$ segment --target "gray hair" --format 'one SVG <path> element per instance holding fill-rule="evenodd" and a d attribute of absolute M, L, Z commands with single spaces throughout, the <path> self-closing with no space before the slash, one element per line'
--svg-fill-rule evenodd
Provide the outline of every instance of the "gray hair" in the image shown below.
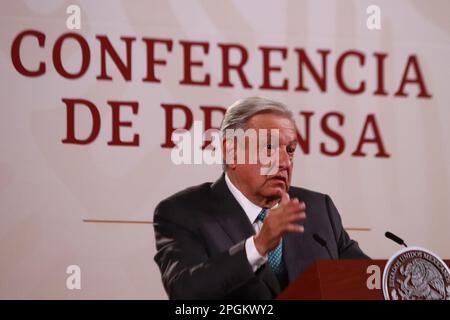
<path fill-rule="evenodd" d="M 231 129 L 245 129 L 248 121 L 257 114 L 266 113 L 272 113 L 282 115 L 289 119 L 294 123 L 295 123 L 292 113 L 285 104 L 259 96 L 254 96 L 238 100 L 227 109 L 221 124 L 220 130 L 223 140 L 226 136 L 226 130 Z M 227 164 L 224 162 L 222 167 L 225 172 L 227 168 Z"/>
<path fill-rule="evenodd" d="M 241 99 L 232 104 L 227 110 L 222 121 L 220 129 L 222 135 L 224 138 L 226 129 L 244 129 L 248 120 L 255 115 L 261 113 L 273 113 L 280 114 L 288 118 L 293 122 L 295 122 L 291 111 L 283 103 L 268 99 L 268 98 L 258 96 L 248 97 L 250 98 Z"/>

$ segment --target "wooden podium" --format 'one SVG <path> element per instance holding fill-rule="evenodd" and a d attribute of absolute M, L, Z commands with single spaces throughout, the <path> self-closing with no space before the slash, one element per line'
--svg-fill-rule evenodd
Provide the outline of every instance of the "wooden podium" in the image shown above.
<path fill-rule="evenodd" d="M 322 260 L 315 263 L 299 276 L 299 278 L 287 288 L 276 298 L 279 300 L 383 300 L 382 283 L 382 276 L 387 260 Z M 379 276 L 380 289 L 369 289 L 367 285 L 367 280 L 373 271 L 368 273 L 368 267 L 373 265 L 378 266 L 380 271 Z M 445 260 L 445 263 L 450 266 L 450 260 Z"/>

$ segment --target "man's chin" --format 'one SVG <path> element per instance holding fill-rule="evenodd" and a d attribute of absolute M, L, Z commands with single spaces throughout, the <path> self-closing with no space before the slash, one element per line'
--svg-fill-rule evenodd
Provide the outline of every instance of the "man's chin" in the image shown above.
<path fill-rule="evenodd" d="M 268 188 L 267 189 L 265 193 L 267 198 L 273 200 L 277 199 L 281 199 L 281 197 L 283 194 L 283 193 L 287 192 L 286 185 L 283 183 L 279 184 L 275 185 L 277 186 L 271 186 Z"/>

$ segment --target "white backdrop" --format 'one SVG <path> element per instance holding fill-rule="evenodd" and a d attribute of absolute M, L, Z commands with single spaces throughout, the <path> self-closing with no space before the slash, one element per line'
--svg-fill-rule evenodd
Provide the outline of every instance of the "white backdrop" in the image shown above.
<path fill-rule="evenodd" d="M 294 110 L 301 133 L 305 132 L 304 120 L 299 112 L 312 112 L 310 151 L 296 153 L 293 184 L 330 194 L 341 213 L 345 226 L 366 252 L 374 258 L 388 258 L 398 247 L 382 236 L 387 229 L 403 237 L 407 243 L 426 247 L 444 258 L 450 258 L 449 236 L 450 188 L 450 89 L 450 21 L 447 16 L 450 6 L 448 1 L 240 1 L 216 1 L 1 1 L 0 20 L 1 113 L 0 126 L 0 298 L 166 298 L 153 257 L 155 252 L 152 224 L 124 222 L 152 220 L 154 207 L 162 199 L 187 186 L 214 180 L 220 175 L 221 166 L 193 165 L 175 166 L 170 159 L 170 149 L 164 148 L 166 115 L 161 103 L 185 104 L 193 113 L 194 120 L 204 120 L 200 106 L 228 106 L 240 97 L 262 95 L 285 102 Z M 67 126 L 65 105 L 61 98 L 86 99 L 95 104 L 102 116 L 99 136 L 89 145 L 64 144 Z M 86 74 L 77 79 L 66 79 L 56 72 L 52 59 L 53 46 L 58 37 L 73 31 L 88 41 L 91 58 Z M 222 77 L 222 57 L 217 43 L 234 43 L 245 47 L 249 56 L 244 70 L 252 89 L 244 88 L 236 73 L 231 71 L 232 88 L 218 87 Z M 106 35 L 125 62 L 125 44 L 119 37 L 135 37 L 131 54 L 132 78 L 126 82 L 111 59 L 107 59 L 108 73 L 114 81 L 97 80 L 102 64 L 98 35 Z M 315 67 L 320 65 L 319 49 L 329 49 L 327 64 L 327 90 L 322 92 L 309 73 L 304 80 L 310 91 L 298 91 L 298 63 L 294 48 L 304 48 Z M 138 114 L 126 108 L 122 111 L 123 121 L 132 121 L 132 127 L 121 128 L 122 140 L 131 140 L 134 133 L 140 136 L 139 147 L 107 145 L 111 138 L 111 100 L 139 102 Z M 207 72 L 212 77 L 210 86 L 180 85 L 183 74 L 183 58 L 180 40 L 208 42 L 208 54 L 196 48 L 191 59 L 202 61 L 204 66 L 193 67 L 193 78 L 201 80 Z M 260 90 L 263 70 L 260 46 L 285 47 L 288 51 L 286 60 L 274 52 L 271 64 L 281 66 L 281 72 L 273 72 L 271 81 L 278 86 L 285 77 L 290 81 L 288 90 Z M 25 67 L 35 70 L 41 61 L 46 63 L 45 74 L 34 78 L 21 74 L 13 64 L 11 49 L 14 40 L 23 31 L 31 29 L 45 34 L 45 44 L 40 48 L 36 39 L 28 38 L 22 42 L 20 57 Z M 352 157 L 369 113 L 374 115 L 388 158 L 374 157 L 378 150 L 374 144 L 364 144 L 365 157 Z M 141 37 L 167 39 L 173 42 L 172 51 L 159 45 L 154 54 L 168 64 L 155 66 L 155 73 L 162 83 L 145 82 L 148 55 Z M 366 87 L 363 93 L 352 95 L 344 92 L 337 83 L 335 67 L 340 56 L 351 49 L 365 55 L 364 67 L 353 57 L 345 61 L 344 76 L 349 86 L 355 87 L 364 79 Z M 418 83 L 405 84 L 406 97 L 396 97 L 409 58 L 416 56 L 423 81 L 432 98 L 420 98 Z M 341 112 L 345 121 L 341 127 L 334 117 L 328 125 L 345 140 L 345 150 L 335 157 L 319 152 L 322 141 L 330 151 L 337 149 L 336 141 L 320 128 L 323 116 L 331 112 Z M 79 47 L 70 42 L 63 45 L 61 59 L 66 69 L 76 72 L 82 60 Z M 387 53 L 384 63 L 385 96 L 373 94 L 377 86 L 375 53 Z M 77 264 L 81 269 L 81 290 L 67 290 L 66 285 L 66 267 Z M 375 3 L 381 8 L 381 30 L 367 30 L 366 7 Z M 68 30 L 66 7 L 76 3 L 81 9 L 81 30 Z M 76 135 L 87 136 L 93 122 L 86 111 L 76 114 Z M 85 219 L 121 220 L 125 223 L 91 223 Z M 183 113 L 176 113 L 174 126 L 184 125 Z M 212 121 L 216 127 L 220 122 L 220 114 L 215 114 Z"/>

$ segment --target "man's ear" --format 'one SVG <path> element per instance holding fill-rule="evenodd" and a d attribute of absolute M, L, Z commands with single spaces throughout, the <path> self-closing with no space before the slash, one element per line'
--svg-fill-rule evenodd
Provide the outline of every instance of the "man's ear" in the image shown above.
<path fill-rule="evenodd" d="M 236 147 L 234 142 L 235 138 L 233 137 L 227 137 L 223 139 L 222 146 L 222 156 L 225 163 L 227 164 L 228 168 L 234 169 L 236 166 L 237 156 L 237 152 Z"/>

